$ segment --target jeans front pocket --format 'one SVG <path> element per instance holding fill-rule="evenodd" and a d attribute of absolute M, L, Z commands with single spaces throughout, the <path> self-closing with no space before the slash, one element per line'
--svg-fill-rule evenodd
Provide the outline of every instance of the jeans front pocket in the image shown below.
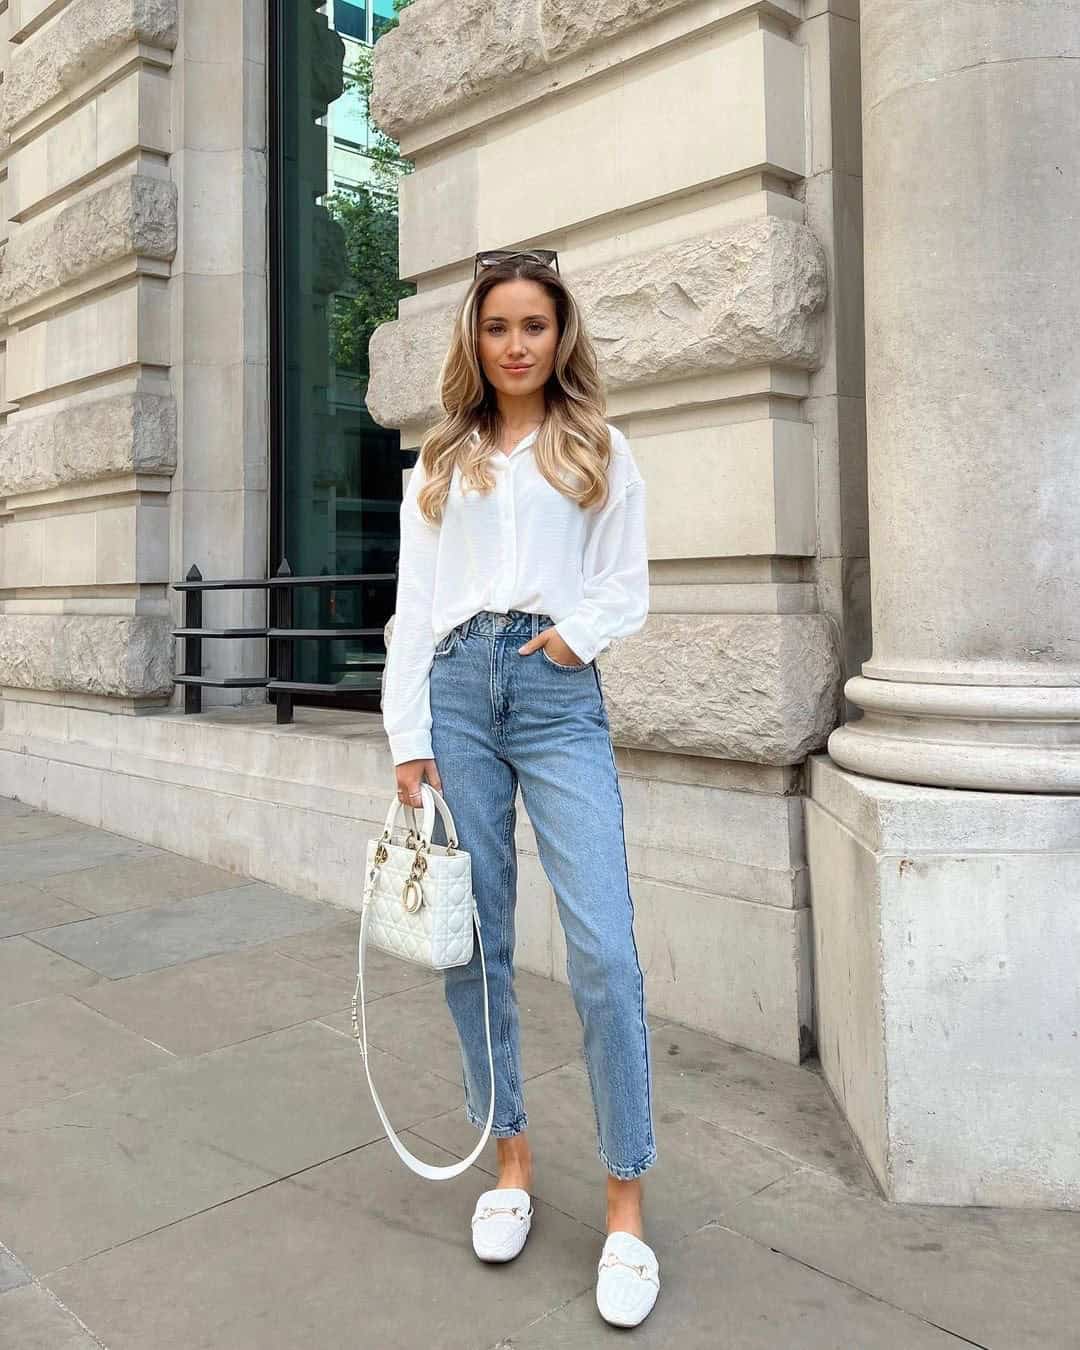
<path fill-rule="evenodd" d="M 455 627 L 442 637 L 436 644 L 433 655 L 434 658 L 438 658 L 443 657 L 451 653 L 454 649 L 460 636 L 460 628 Z"/>
<path fill-rule="evenodd" d="M 540 648 L 541 654 L 546 662 L 555 669 L 573 673 L 583 671 L 589 668 L 591 664 L 590 662 L 567 665 L 556 661 L 548 655 L 546 646 Z"/>

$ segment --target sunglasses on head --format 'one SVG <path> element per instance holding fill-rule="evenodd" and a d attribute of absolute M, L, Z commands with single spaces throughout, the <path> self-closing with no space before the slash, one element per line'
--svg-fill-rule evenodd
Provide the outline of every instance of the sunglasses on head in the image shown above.
<path fill-rule="evenodd" d="M 475 255 L 474 268 L 474 280 L 480 269 L 496 265 L 505 261 L 521 257 L 553 267 L 559 273 L 558 256 L 556 250 L 540 249 L 530 250 L 492 250 L 479 252 Z"/>

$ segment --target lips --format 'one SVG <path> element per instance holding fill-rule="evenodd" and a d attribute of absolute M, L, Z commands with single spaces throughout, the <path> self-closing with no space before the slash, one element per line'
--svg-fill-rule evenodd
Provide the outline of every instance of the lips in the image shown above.
<path fill-rule="evenodd" d="M 502 368 L 509 371 L 519 372 L 533 368 L 528 365 L 505 365 Z"/>

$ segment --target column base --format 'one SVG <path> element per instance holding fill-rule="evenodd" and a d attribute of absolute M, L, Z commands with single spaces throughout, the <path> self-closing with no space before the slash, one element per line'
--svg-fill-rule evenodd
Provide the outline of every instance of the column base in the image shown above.
<path fill-rule="evenodd" d="M 888 1198 L 896 1202 L 1080 1209 L 1080 823 L 1080 797 L 963 791 L 890 782 L 848 773 L 820 753 L 811 757 L 806 817 L 814 936 L 817 1037 L 823 1071 Z"/>
<path fill-rule="evenodd" d="M 1036 794 L 1080 793 L 1080 686 L 1013 687 L 904 682 L 855 676 L 845 683 L 845 696 L 865 711 L 862 717 L 833 730 L 826 745 L 833 762 L 856 773 L 893 781 L 956 788 Z"/>

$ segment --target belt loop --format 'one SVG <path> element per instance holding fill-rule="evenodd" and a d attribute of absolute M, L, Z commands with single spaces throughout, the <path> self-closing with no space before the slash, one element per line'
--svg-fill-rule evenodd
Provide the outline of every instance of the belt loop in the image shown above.
<path fill-rule="evenodd" d="M 539 621 L 537 612 L 533 612 L 531 616 L 531 637 L 535 639 L 538 634 Z"/>

